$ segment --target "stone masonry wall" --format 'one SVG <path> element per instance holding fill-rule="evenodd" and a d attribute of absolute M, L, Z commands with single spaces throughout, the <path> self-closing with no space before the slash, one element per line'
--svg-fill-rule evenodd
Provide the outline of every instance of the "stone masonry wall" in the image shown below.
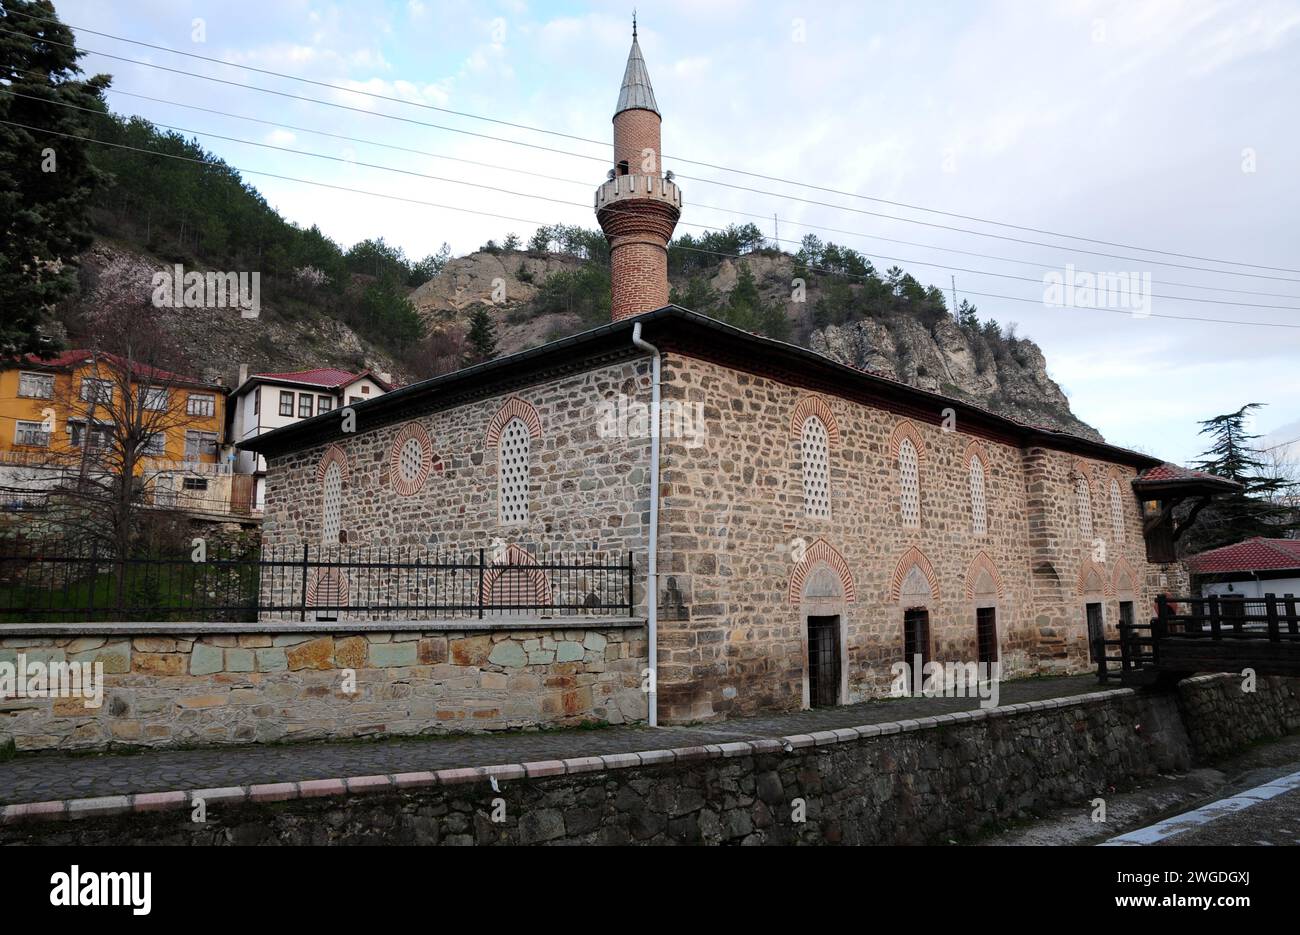
<path fill-rule="evenodd" d="M 484 547 L 491 557 L 494 540 L 528 549 L 552 549 L 585 559 L 594 548 L 622 561 L 630 550 L 644 570 L 648 517 L 648 438 L 601 430 L 602 401 L 623 398 L 649 407 L 649 362 L 637 359 L 555 379 L 454 408 L 414 415 L 408 421 L 368 428 L 364 406 L 357 410 L 357 431 L 334 442 L 274 458 L 269 463 L 263 536 L 264 545 L 288 549 L 322 545 L 325 504 L 321 468 L 336 459 L 343 470 L 340 524 L 347 548 L 395 549 L 406 546 L 473 553 Z M 499 447 L 492 432 L 516 414 L 531 428 L 527 523 L 510 525 L 501 522 L 498 498 Z M 413 435 L 426 442 L 429 453 L 426 477 L 418 484 L 404 482 L 393 450 Z"/>
<path fill-rule="evenodd" d="M 1086 600 L 1101 601 L 1112 636 L 1120 599 L 1133 601 L 1135 619 L 1150 615 L 1161 571 L 1147 565 L 1138 504 L 1128 485 L 1134 468 L 1081 459 L 1061 451 L 1021 448 L 941 427 L 943 411 L 905 416 L 673 353 L 665 358 L 665 399 L 703 408 L 704 443 L 693 447 L 677 439 L 664 442 L 659 683 L 662 717 L 680 722 L 806 705 L 806 615 L 840 615 L 846 675 L 840 701 L 854 702 L 877 694 L 891 683 L 891 664 L 903 660 L 903 612 L 910 607 L 927 608 L 934 660 L 976 661 L 976 606 L 994 606 L 1003 675 L 1087 668 Z M 830 517 L 814 517 L 805 513 L 799 418 L 817 413 L 832 435 L 829 449 Z M 919 450 L 920 527 L 903 524 L 897 451 L 903 437 Z M 1086 474 L 1093 489 L 1094 536 L 1085 541 L 1080 532 L 1071 477 L 1076 470 Z M 974 533 L 968 464 L 973 456 L 984 460 L 987 532 Z M 1111 529 L 1109 497 L 1099 492 L 1112 474 L 1120 480 L 1123 510 L 1123 538 Z M 1098 538 L 1105 555 L 1091 565 Z"/>
<path fill-rule="evenodd" d="M 33 816 L 0 822 L 0 843 L 331 844 L 927 844 L 969 839 L 1002 822 L 1025 819 L 1052 806 L 1073 805 L 1088 815 L 1092 799 L 1159 773 L 1187 769 L 1191 762 L 1187 737 L 1174 697 L 1121 690 L 989 710 L 966 711 L 941 717 L 707 746 L 472 769 L 194 791 L 206 804 L 206 822 L 194 823 L 185 793 L 86 802 L 33 807 Z"/>
<path fill-rule="evenodd" d="M 1200 761 L 1209 761 L 1232 754 L 1245 744 L 1259 739 L 1278 737 L 1300 729 L 1300 679 L 1262 677 L 1257 680 L 1253 694 L 1243 691 L 1244 679 L 1235 673 L 1186 679 L 1177 686 L 1178 700 L 1188 732 L 1194 756 Z"/>
<path fill-rule="evenodd" d="M 6 637 L 0 640 L 0 663 L 72 661 L 103 664 L 105 687 L 102 706 L 87 709 L 82 698 L 0 698 L 0 741 L 11 739 L 17 749 L 101 749 L 109 745 L 156 747 L 478 731 L 600 722 L 619 724 L 644 720 L 647 708 L 640 675 L 647 662 L 644 626 L 534 627 L 483 632 L 429 627 L 361 632 L 296 633 L 288 628 L 226 635 L 206 634 Z M 355 691 L 348 690 L 346 669 L 355 677 Z"/>

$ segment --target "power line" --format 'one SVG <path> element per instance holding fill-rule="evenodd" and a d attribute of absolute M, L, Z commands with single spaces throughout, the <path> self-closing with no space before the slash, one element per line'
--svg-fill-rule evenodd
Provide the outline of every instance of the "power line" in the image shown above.
<path fill-rule="evenodd" d="M 1094 244 L 1207 262 L 1280 272 L 1300 273 L 1300 269 L 1279 267 L 1179 253 L 1004 222 L 973 215 L 968 215 L 846 191 L 670 154 L 664 154 L 661 158 L 717 170 L 863 200 L 1021 231 L 1082 241 Z M 48 23 L 58 23 L 72 29 L 131 44 L 224 66 L 344 92 L 508 127 L 606 147 L 607 142 L 549 129 L 409 100 L 249 65 L 241 64 L 75 25 L 55 19 L 38 17 L 25 13 L 17 13 L 27 18 Z"/>
<path fill-rule="evenodd" d="M 588 208 L 586 203 L 569 201 L 544 195 L 405 169 L 251 140 L 154 121 L 152 125 L 172 130 L 282 152 L 421 178 L 558 204 L 562 206 Z M 880 254 L 863 254 L 868 258 L 916 266 L 926 266 L 984 276 L 1022 281 L 1044 286 L 1043 279 L 1006 273 L 993 272 Z M 1151 293 L 1149 298 L 1237 307 L 1300 311 L 1300 306 L 1282 306 L 1263 303 L 1238 302 L 1225 300 Z M 57 101 L 51 101 L 17 92 L 0 89 L 0 93 L 50 103 L 102 117 L 109 115 L 94 109 Z M 715 226 L 680 221 L 682 226 L 699 228 L 708 231 L 717 231 Z M 847 234 L 877 239 L 892 240 L 858 232 L 842 231 Z M 780 243 L 800 244 L 800 241 L 775 237 L 772 241 Z M 1132 292 L 1130 281 L 1126 279 L 1126 292 Z M 1174 284 L 1190 288 L 1203 288 L 1190 284 Z M 582 184 L 575 180 L 555 179 L 560 181 Z M 711 210 L 730 211 L 724 208 L 710 208 Z M 913 244 L 927 249 L 931 245 Z M 1300 298 L 1295 296 L 1281 296 L 1287 298 Z M 749 212 L 732 212 L 744 215 Z M 1083 271 L 1089 275 L 1100 275 Z M 995 257 L 989 259 L 1005 259 Z"/>
<path fill-rule="evenodd" d="M 447 210 L 542 226 L 547 226 L 543 221 L 466 208 L 384 193 L 360 189 L 259 170 L 247 169 L 222 162 L 215 162 L 169 153 L 163 153 L 123 144 L 36 127 L 1 119 L 0 124 L 63 138 L 77 140 L 135 152 L 254 175 L 305 184 L 323 188 Z M 1226 319 L 1150 312 L 1139 316 L 1128 310 L 1089 307 L 1082 310 L 1110 312 L 1131 318 L 1144 317 L 1232 325 L 1300 329 L 1300 324 Z M 1041 299 L 964 290 L 969 295 L 1031 303 L 1043 306 Z M 746 255 L 675 245 L 673 249 L 739 260 L 744 260 Z M 836 270 L 805 266 L 808 271 L 864 281 L 868 277 Z"/>
<path fill-rule="evenodd" d="M 1071 249 L 1091 255 L 1211 273 L 1300 283 L 1292 278 L 1214 269 L 1047 243 L 864 210 L 721 181 L 678 173 L 684 179 L 844 211 L 1011 242 L 1057 249 Z M 1033 228 L 891 201 L 685 158 L 663 156 L 686 163 L 876 202 L 1004 227 L 1122 248 L 1208 262 L 1300 274 L 1300 270 L 1183 254 Z M 283 97 L 357 112 L 577 158 L 608 162 L 603 158 L 411 119 L 214 77 L 82 47 L 81 51 L 141 66 Z M 226 61 L 88 29 L 82 30 L 94 34 L 231 67 L 416 107 L 604 146 L 609 144 L 577 136 L 389 96 Z M 46 43 L 72 48 L 77 46 L 43 38 Z M 0 28 L 0 33 L 24 37 L 21 33 Z M 21 14 L 44 22 L 57 21 Z"/>
<path fill-rule="evenodd" d="M 564 178 L 505 165 L 458 157 L 305 127 L 215 109 L 114 88 L 114 93 L 153 102 L 250 122 L 413 154 L 590 188 L 591 181 Z M 1044 261 L 999 256 L 843 229 L 787 219 L 787 223 L 817 231 L 853 236 L 1003 262 L 1046 268 L 1053 267 Z M 1298 295 L 1227 288 L 1209 285 L 1151 279 L 1153 284 L 1257 296 L 1300 299 Z M 767 216 L 744 210 L 691 202 L 690 207 L 756 218 Z M 1069 247 L 1056 247 L 1065 250 Z"/>

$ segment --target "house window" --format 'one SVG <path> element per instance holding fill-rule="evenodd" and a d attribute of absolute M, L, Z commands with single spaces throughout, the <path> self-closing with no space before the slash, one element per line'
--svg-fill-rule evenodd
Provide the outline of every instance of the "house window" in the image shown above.
<path fill-rule="evenodd" d="M 17 421 L 14 441 L 15 445 L 37 447 L 49 447 L 50 433 L 46 431 L 43 423 L 31 421 Z"/>
<path fill-rule="evenodd" d="M 298 416 L 301 418 L 310 418 L 313 414 L 314 396 L 311 394 L 304 393 L 299 395 L 298 400 Z"/>
<path fill-rule="evenodd" d="M 530 438 L 527 426 L 521 418 L 512 418 L 503 429 L 500 436 L 498 468 L 499 472 L 499 511 L 501 525 L 526 524 L 528 517 L 529 465 Z"/>
<path fill-rule="evenodd" d="M 26 372 L 20 372 L 18 396 L 29 398 L 41 398 L 48 399 L 53 397 L 54 387 L 54 376 L 50 374 Z"/>
<path fill-rule="evenodd" d="M 922 607 L 905 610 L 904 617 L 904 661 L 913 668 L 913 678 L 915 678 L 915 670 L 918 665 L 923 668 L 930 660 L 930 640 L 928 611 Z"/>
<path fill-rule="evenodd" d="M 1083 538 L 1089 539 L 1093 538 L 1093 528 L 1091 494 L 1088 482 L 1083 476 L 1077 476 L 1075 482 L 1077 507 L 1080 533 Z"/>
<path fill-rule="evenodd" d="M 809 416 L 805 421 L 802 429 L 801 446 L 805 507 L 806 515 L 818 518 L 830 517 L 828 445 L 828 434 L 825 426 L 817 416 Z"/>
<path fill-rule="evenodd" d="M 975 535 L 982 536 L 987 533 L 987 511 L 985 491 L 985 474 L 983 464 L 979 457 L 972 457 L 969 472 L 970 495 L 972 512 L 972 527 Z"/>
<path fill-rule="evenodd" d="M 339 543 L 341 527 L 342 485 L 342 471 L 338 463 L 331 463 L 325 471 L 322 484 L 322 546 L 333 546 Z"/>
<path fill-rule="evenodd" d="M 111 404 L 113 399 L 113 384 L 111 380 L 94 378 L 84 378 L 81 383 L 80 396 L 81 400 L 87 402 L 95 402 L 106 405 Z"/>
<path fill-rule="evenodd" d="M 159 432 L 150 435 L 144 442 L 140 449 L 140 453 L 151 457 L 161 457 L 165 455 L 166 443 L 165 433 Z"/>
<path fill-rule="evenodd" d="M 185 460 L 196 460 L 205 455 L 217 455 L 217 433 L 192 431 L 185 432 Z"/>
<path fill-rule="evenodd" d="M 187 414 L 194 416 L 206 416 L 210 417 L 215 415 L 215 396 L 211 394 L 195 394 L 191 393 L 188 397 L 187 404 Z"/>
<path fill-rule="evenodd" d="M 327 396 L 317 396 L 317 413 L 323 413 L 329 411 L 333 408 L 333 401 L 331 397 Z"/>
<path fill-rule="evenodd" d="M 978 663 L 991 664 L 998 661 L 998 645 L 996 627 L 996 610 L 992 607 L 982 607 L 976 609 L 977 641 Z"/>
<path fill-rule="evenodd" d="M 904 438 L 899 445 L 900 503 L 903 526 L 920 527 L 919 470 L 917 451 L 911 440 Z"/>
<path fill-rule="evenodd" d="M 200 477 L 186 477 L 182 479 L 182 490 L 202 492 L 208 490 L 208 479 Z"/>
<path fill-rule="evenodd" d="M 139 391 L 140 404 L 143 410 L 158 411 L 166 411 L 168 407 L 168 393 L 165 388 L 155 387 L 142 387 Z"/>
<path fill-rule="evenodd" d="M 348 396 L 348 405 L 353 406 L 364 401 L 360 397 L 354 396 Z"/>
<path fill-rule="evenodd" d="M 94 426 L 89 435 L 89 441 L 86 443 L 86 425 L 82 422 L 70 422 L 69 426 L 71 433 L 71 445 L 75 448 L 80 448 L 85 444 L 91 450 L 98 450 L 108 447 L 111 441 L 111 429 L 105 426 Z"/>
<path fill-rule="evenodd" d="M 279 415 L 291 417 L 294 411 L 294 393 L 290 391 L 280 391 Z"/>
<path fill-rule="evenodd" d="M 1125 540 L 1123 500 L 1118 482 L 1112 478 L 1109 490 L 1112 532 L 1115 544 L 1122 545 Z"/>

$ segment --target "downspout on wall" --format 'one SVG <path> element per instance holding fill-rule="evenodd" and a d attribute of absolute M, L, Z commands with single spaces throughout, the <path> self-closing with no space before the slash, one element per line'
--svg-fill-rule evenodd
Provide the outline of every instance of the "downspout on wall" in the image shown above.
<path fill-rule="evenodd" d="M 650 519 L 647 568 L 647 656 L 650 675 L 647 703 L 649 726 L 657 726 L 657 599 L 658 595 L 657 576 L 657 555 L 660 488 L 660 425 L 661 403 L 661 355 L 656 347 L 642 339 L 642 323 L 635 322 L 631 339 L 635 347 L 652 355 L 651 451 L 650 456 Z"/>

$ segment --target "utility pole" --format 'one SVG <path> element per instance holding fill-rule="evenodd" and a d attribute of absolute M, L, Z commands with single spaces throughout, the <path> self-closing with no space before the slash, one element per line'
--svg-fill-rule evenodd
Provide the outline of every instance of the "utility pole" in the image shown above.
<path fill-rule="evenodd" d="M 774 221 L 774 245 L 778 250 L 780 249 L 779 226 L 777 214 L 775 212 L 773 217 Z"/>
<path fill-rule="evenodd" d="M 952 314 L 956 319 L 958 316 L 958 311 L 957 296 L 955 286 L 955 274 L 951 276 L 952 290 Z"/>

